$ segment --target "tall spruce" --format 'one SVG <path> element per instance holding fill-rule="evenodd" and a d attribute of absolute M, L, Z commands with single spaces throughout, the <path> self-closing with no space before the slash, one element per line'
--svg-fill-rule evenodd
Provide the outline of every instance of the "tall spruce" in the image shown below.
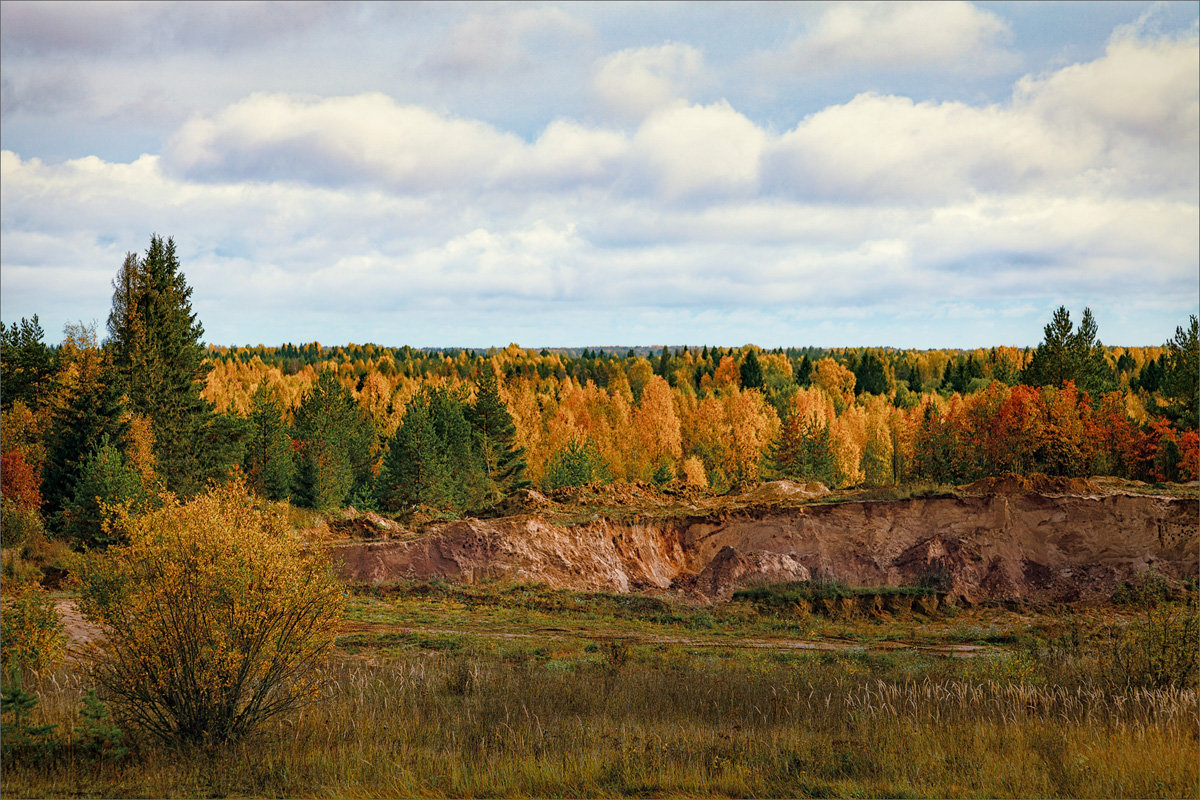
<path fill-rule="evenodd" d="M 524 449 L 516 445 L 516 429 L 511 415 L 499 392 L 495 373 L 486 366 L 476 388 L 476 399 L 467 412 L 467 418 L 472 427 L 477 451 L 486 477 L 486 502 L 490 504 L 519 489 L 529 486 L 529 482 L 525 477 L 526 463 L 524 459 Z"/>
<path fill-rule="evenodd" d="M 99 441 L 106 440 L 117 442 L 124 441 L 127 432 L 120 395 L 106 377 L 110 372 L 109 355 L 97 346 L 94 328 L 69 325 L 58 355 L 62 368 L 56 378 L 55 387 L 49 402 L 51 420 L 47 430 L 42 492 L 45 512 L 49 516 L 61 511 L 74 495 L 81 476 L 83 463 Z"/>
<path fill-rule="evenodd" d="M 747 352 L 745 357 L 741 363 L 739 369 L 739 375 L 742 387 L 747 389 L 763 387 L 763 373 L 760 362 L 754 349 L 750 348 Z"/>
<path fill-rule="evenodd" d="M 169 490 L 186 495 L 199 490 L 211 473 L 228 465 L 207 463 L 195 442 L 209 428 L 211 408 L 199 395 L 207 368 L 202 340 L 204 330 L 191 308 L 192 290 L 180 268 L 173 239 L 154 235 L 143 258 L 128 254 L 113 283 L 113 305 L 108 321 L 109 338 L 105 346 L 110 351 L 114 385 L 124 396 L 131 411 L 148 417 L 153 428 L 155 462 Z"/>
<path fill-rule="evenodd" d="M 253 397 L 248 421 L 249 429 L 246 456 L 244 465 L 248 487 L 261 496 L 275 501 L 287 499 L 291 492 L 294 469 L 292 454 L 292 441 L 283 418 L 283 407 L 265 384 L 260 386 Z"/>
<path fill-rule="evenodd" d="M 299 442 L 295 491 L 298 504 L 324 510 L 343 506 L 351 495 L 361 492 L 368 493 L 373 487 L 372 467 L 375 451 L 375 429 L 369 414 L 358 404 L 350 390 L 341 383 L 334 370 L 323 370 L 296 410 L 292 437 Z"/>
<path fill-rule="evenodd" d="M 377 494 L 383 507 L 391 511 L 403 511 L 416 504 L 422 504 L 435 508 L 448 508 L 451 503 L 448 470 L 442 450 L 442 443 L 435 430 L 429 404 L 416 397 L 408 406 L 400 425 L 389 441 L 379 477 Z"/>

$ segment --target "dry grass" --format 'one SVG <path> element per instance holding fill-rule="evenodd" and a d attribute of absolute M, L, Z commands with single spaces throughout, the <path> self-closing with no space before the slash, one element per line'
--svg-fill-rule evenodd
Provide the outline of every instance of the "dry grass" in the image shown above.
<path fill-rule="evenodd" d="M 61 756 L 44 764 L 5 763 L 4 796 L 565 796 L 1197 796 L 1197 692 L 1193 689 L 1104 689 L 1082 684 L 1038 686 L 1018 678 L 1022 663 L 956 662 L 919 657 L 714 655 L 667 648 L 635 648 L 617 665 L 599 648 L 587 654 L 537 659 L 471 649 L 431 651 L 403 648 L 371 660 L 343 658 L 327 664 L 322 698 L 253 741 L 212 753 L 170 751 L 145 745 L 114 765 Z M 44 717 L 69 729 L 85 687 L 75 672 L 61 669 L 40 685 Z"/>

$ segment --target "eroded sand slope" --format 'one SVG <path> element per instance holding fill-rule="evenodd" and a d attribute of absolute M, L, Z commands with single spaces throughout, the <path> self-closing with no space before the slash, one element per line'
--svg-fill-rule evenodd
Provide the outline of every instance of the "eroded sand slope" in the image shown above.
<path fill-rule="evenodd" d="M 534 516 L 452 522 L 402 541 L 359 542 L 335 547 L 346 580 L 379 584 L 404 578 L 443 578 L 456 581 L 511 580 L 582 590 L 630 591 L 668 588 L 698 599 L 727 599 L 737 587 L 757 582 L 836 578 L 858 586 L 934 582 L 964 600 L 1003 599 L 1066 601 L 1107 597 L 1125 578 L 1150 566 L 1174 578 L 1195 577 L 1198 571 L 1198 517 L 1196 500 L 1116 493 L 1104 495 L 1052 495 L 1025 491 L 892 501 L 763 508 L 642 522 L 615 522 L 603 519 L 572 526 L 552 525 Z"/>

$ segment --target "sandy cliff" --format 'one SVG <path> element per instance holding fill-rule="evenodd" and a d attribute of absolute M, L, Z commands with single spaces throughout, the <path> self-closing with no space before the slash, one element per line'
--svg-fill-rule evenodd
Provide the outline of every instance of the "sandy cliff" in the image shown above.
<path fill-rule="evenodd" d="M 529 515 L 489 520 L 467 520 L 439 525 L 406 539 L 349 543 L 334 548 L 346 580 L 376 584 L 404 578 L 438 577 L 458 581 L 506 580 L 534 582 L 581 590 L 634 591 L 647 589 L 674 590 L 697 599 L 724 600 L 737 588 L 751 583 L 834 578 L 858 585 L 899 585 L 931 581 L 964 600 L 1005 599 L 1068 601 L 1105 598 L 1130 575 L 1151 566 L 1172 578 L 1197 577 L 1199 550 L 1197 500 L 1116 493 L 1081 495 L 1013 491 L 1001 491 L 978 495 L 788 507 L 769 506 L 647 521 L 611 521 L 601 518 L 579 525 L 555 525 Z"/>

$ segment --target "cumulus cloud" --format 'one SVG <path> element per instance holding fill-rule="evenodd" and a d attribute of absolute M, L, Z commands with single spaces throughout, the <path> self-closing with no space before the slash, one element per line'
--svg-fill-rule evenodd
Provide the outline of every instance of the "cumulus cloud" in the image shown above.
<path fill-rule="evenodd" d="M 812 26 L 792 42 L 781 57 L 782 62 L 799 71 L 825 73 L 846 70 L 882 69 L 901 70 L 934 66 L 955 70 L 990 70 L 1012 63 L 1013 59 L 1002 47 L 1011 34 L 1007 24 L 994 14 L 966 2 L 890 2 L 860 3 L 837 3 L 828 8 Z"/>
<path fill-rule="evenodd" d="M 957 102 L 916 102 L 909 98 L 864 94 L 811 115 L 772 144 L 766 160 L 774 190 L 795 196 L 846 202 L 906 202 L 937 203 L 978 194 L 1034 191 L 1152 193 L 1168 189 L 1195 192 L 1200 141 L 1200 52 L 1194 39 L 1189 42 L 1124 40 L 1112 43 L 1103 58 L 1019 81 L 1011 102 L 980 107 Z"/>
<path fill-rule="evenodd" d="M 529 71 L 538 60 L 575 45 L 591 36 L 591 28 L 562 9 L 551 6 L 497 6 L 473 13 L 453 26 L 446 34 L 436 50 L 423 63 L 422 67 L 425 72 L 445 78 L 459 79 L 468 78 L 491 81 L 505 74 Z"/>
<path fill-rule="evenodd" d="M 1166 38 L 1147 40 L 1125 36 L 1111 41 L 1103 57 L 1090 62 L 1071 65 L 1046 75 L 1021 79 L 1015 90 L 1015 105 L 1084 140 L 1097 141 L 1113 168 L 1119 168 L 1124 182 L 1132 182 L 1138 173 L 1149 174 L 1153 188 L 1173 184 L 1191 191 L 1200 163 L 1200 39 L 1193 35 L 1182 39 Z"/>
<path fill-rule="evenodd" d="M 514 159 L 522 144 L 518 138 L 478 121 L 451 118 L 417 106 L 402 106 L 383 94 L 373 93 L 349 97 L 322 99 L 306 99 L 288 95 L 256 94 L 223 110 L 213 118 L 194 118 L 182 127 L 168 148 L 168 162 L 183 175 L 197 179 L 306 181 L 317 184 L 379 183 L 400 191 L 435 191 L 472 182 L 487 182 L 501 162 Z"/>
<path fill-rule="evenodd" d="M 703 58 L 699 50 L 686 44 L 672 42 L 657 46 L 625 49 L 608 55 L 598 62 L 591 86 L 592 93 L 606 110 L 618 120 L 635 122 L 644 119 L 650 112 L 687 99 L 690 87 L 701 78 L 703 71 Z"/>
<path fill-rule="evenodd" d="M 706 106 L 673 106 L 650 117 L 639 129 L 634 138 L 635 146 L 647 172 L 654 177 L 662 194 L 669 199 L 715 195 L 745 195 L 754 191 L 758 184 L 760 158 L 767 141 L 767 133 L 723 101 Z"/>
<path fill-rule="evenodd" d="M 677 341 L 856 344 L 883 318 L 922 332 L 916 343 L 963 345 L 961 315 L 991 315 L 971 329 L 995 337 L 1011 314 L 1037 338 L 1043 309 L 1060 303 L 1155 309 L 1156 319 L 1193 303 L 1200 246 L 1197 37 L 1150 38 L 1125 32 L 1095 59 L 1028 76 L 1002 98 L 970 103 L 866 92 L 772 127 L 730 100 L 699 102 L 689 97 L 708 70 L 697 46 L 678 44 L 621 50 L 598 62 L 579 90 L 611 94 L 610 117 L 559 117 L 517 133 L 499 122 L 377 92 L 322 96 L 261 92 L 195 112 L 162 149 L 134 159 L 76 158 L 56 163 L 5 150 L 0 157 L 5 319 L 37 312 L 53 333 L 56 320 L 105 318 L 112 278 L 126 250 L 143 248 L 152 232 L 175 236 L 201 318 L 212 341 L 335 339 L 437 345 L 634 343 L 657 340 L 667 324 Z M 521 23 L 522 14 L 546 8 L 471 9 L 468 18 L 499 14 L 515 32 L 470 69 L 521 69 L 537 31 L 554 30 L 553 14 Z M 968 6 L 950 10 L 867 8 L 898 31 L 914 29 L 913 14 L 987 15 Z M 1105 340 L 1152 343 L 1158 336 L 1129 338 L 1106 328 Z M 981 22 L 975 43 L 1003 39 Z M 865 343 L 904 345 L 900 336 Z"/>

